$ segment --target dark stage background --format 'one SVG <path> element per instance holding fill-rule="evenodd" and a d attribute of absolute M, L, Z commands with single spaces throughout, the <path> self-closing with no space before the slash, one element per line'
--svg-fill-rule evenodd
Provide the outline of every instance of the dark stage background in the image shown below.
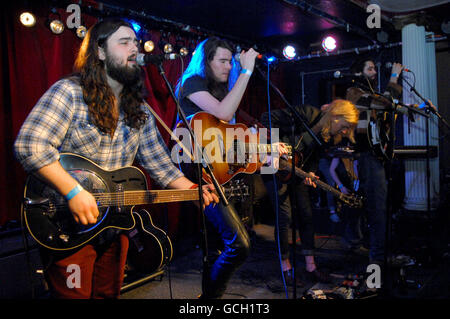
<path fill-rule="evenodd" d="M 34 10 L 37 20 L 36 25 L 29 29 L 20 23 L 18 18 L 23 9 L 20 5 L 8 4 L 1 13 L 1 22 L 0 55 L 1 61 L 0 70 L 2 75 L 0 81 L 0 154 L 0 168 L 2 179 L 0 194 L 0 226 L 19 220 L 26 174 L 19 163 L 14 159 L 13 150 L 13 144 L 22 124 L 30 111 L 45 91 L 56 81 L 72 72 L 73 63 L 82 40 L 77 37 L 74 31 L 66 28 L 62 34 L 58 35 L 53 34 L 45 24 L 46 16 L 51 8 L 42 7 L 38 11 Z M 147 101 L 155 110 L 168 126 L 172 127 L 176 118 L 176 105 L 165 83 L 156 66 L 150 65 L 145 67 L 146 79 L 146 84 L 149 94 Z M 266 109 L 267 97 L 264 79 L 257 75 L 252 77 L 250 84 L 242 103 L 242 108 L 257 118 Z M 173 61 L 165 61 L 163 65 L 167 77 L 173 88 L 182 72 L 182 63 L 178 59 Z M 179 214 L 178 204 L 169 204 L 169 234 L 175 235 L 177 231 Z M 82 14 L 82 19 L 88 28 L 97 22 L 97 17 Z M 280 82 L 282 72 L 276 71 L 271 79 L 275 83 Z M 169 145 L 170 135 L 163 129 L 159 130 Z M 153 42 L 157 43 L 161 34 L 157 31 L 152 33 Z M 63 22 L 69 14 L 59 8 L 59 11 Z M 183 62 L 185 68 L 189 62 L 191 55 L 187 55 Z M 275 99 L 273 107 L 280 107 L 280 101 Z M 149 178 L 150 188 L 158 188 Z M 160 49 L 156 47 L 154 53 L 160 53 Z M 279 88 L 284 91 L 282 84 Z"/>
<path fill-rule="evenodd" d="M 45 24 L 51 7 L 33 8 L 38 21 L 33 28 L 27 28 L 20 23 L 18 17 L 24 7 L 20 1 L 2 5 L 0 27 L 0 69 L 1 73 L 0 87 L 0 173 L 2 177 L 0 185 L 0 227 L 5 227 L 10 223 L 19 220 L 21 204 L 26 175 L 19 163 L 13 158 L 13 142 L 25 118 L 43 93 L 57 80 L 71 73 L 74 60 L 81 41 L 72 30 L 66 28 L 62 34 L 54 35 Z M 270 69 L 270 79 L 293 105 L 303 102 L 319 107 L 323 104 L 330 102 L 333 97 L 343 97 L 342 85 L 331 77 L 335 69 L 347 70 L 356 58 L 355 54 L 342 55 L 309 59 L 294 63 L 284 62 L 272 65 Z M 146 76 L 146 83 L 149 93 L 148 102 L 171 128 L 176 118 L 176 106 L 157 68 L 150 65 L 145 68 Z M 267 81 L 255 69 L 240 107 L 257 120 L 268 107 Z M 401 49 L 398 47 L 370 53 L 380 63 L 381 83 L 382 89 L 391 70 L 385 67 L 386 62 L 401 62 Z M 449 72 L 443 72 L 448 65 L 449 55 L 445 50 L 438 54 L 438 80 L 442 115 L 446 116 L 446 108 L 448 90 L 443 90 L 442 83 L 448 83 Z M 166 211 L 169 237 L 175 238 L 180 231 L 180 210 L 178 204 L 169 204 L 167 211 L 161 207 L 152 207 L 151 210 L 159 215 Z M 187 55 L 182 63 L 178 60 L 164 62 L 163 66 L 169 80 L 174 87 L 182 71 L 182 66 L 186 67 L 192 55 Z M 270 90 L 272 108 L 285 107 L 282 100 L 274 91 Z M 97 21 L 97 17 L 83 13 L 82 20 L 88 28 Z M 397 144 L 402 144 L 402 120 L 397 123 Z M 151 32 L 152 40 L 157 43 L 161 33 L 156 29 Z M 57 9 L 64 22 L 69 14 L 63 9 Z M 169 144 L 169 135 L 161 128 L 161 133 Z M 448 157 L 441 146 L 441 162 Z M 238 115 L 237 122 L 250 123 Z M 185 223 L 182 228 L 196 229 L 195 224 L 190 228 Z M 267 65 L 260 63 L 262 69 L 267 70 Z M 154 54 L 160 53 L 160 49 L 156 46 Z M 150 181 L 150 188 L 158 187 Z M 184 223 L 191 219 L 183 217 Z M 175 33 L 171 39 L 174 43 Z M 200 37 L 197 42 L 204 40 Z M 401 176 L 398 181 L 402 182 Z"/>

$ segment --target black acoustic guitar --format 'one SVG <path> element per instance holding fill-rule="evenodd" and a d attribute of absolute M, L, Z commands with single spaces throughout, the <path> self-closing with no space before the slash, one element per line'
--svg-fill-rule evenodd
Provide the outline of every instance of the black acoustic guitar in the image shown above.
<path fill-rule="evenodd" d="M 173 256 L 173 250 L 171 241 L 168 235 L 161 229 L 154 225 L 151 214 L 147 211 L 143 209 L 132 213 L 137 221 L 136 226 L 127 233 L 130 240 L 127 258 L 127 266 L 133 270 L 143 274 L 151 274 L 161 269 L 170 262 Z"/>
<path fill-rule="evenodd" d="M 80 183 L 82 187 L 93 195 L 97 202 L 99 215 L 96 223 L 85 226 L 75 222 L 72 214 L 68 208 L 66 199 L 51 187 L 33 175 L 28 177 L 24 192 L 23 213 L 26 226 L 34 239 L 41 245 L 49 249 L 61 251 L 74 249 L 82 246 L 109 228 L 131 231 L 138 225 L 140 232 L 148 233 L 158 241 L 162 242 L 161 237 L 164 232 L 153 225 L 150 214 L 144 210 L 134 211 L 134 205 L 140 205 L 198 200 L 198 190 L 148 190 L 146 177 L 142 171 L 135 167 L 131 166 L 109 171 L 103 169 L 89 159 L 73 154 L 65 153 L 60 155 L 60 162 L 64 169 Z M 171 245 L 168 236 L 163 255 L 171 256 Z M 231 197 L 241 195 L 235 188 L 230 194 L 224 189 L 225 196 Z"/>

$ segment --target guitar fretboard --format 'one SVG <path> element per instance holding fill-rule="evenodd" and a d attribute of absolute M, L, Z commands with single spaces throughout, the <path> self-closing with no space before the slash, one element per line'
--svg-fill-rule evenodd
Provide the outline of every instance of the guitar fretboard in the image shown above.
<path fill-rule="evenodd" d="M 322 181 L 315 179 L 317 180 L 313 180 L 316 185 L 321 188 L 329 192 L 330 192 L 337 197 L 343 200 L 344 194 L 340 192 L 333 187 L 327 184 Z M 287 170 L 291 170 L 293 165 L 285 160 L 281 159 L 279 164 L 281 169 Z M 295 167 L 295 171 L 296 175 L 302 178 L 305 178 L 310 177 L 309 174 L 297 167 Z"/>
<path fill-rule="evenodd" d="M 247 153 L 269 153 L 276 152 L 278 151 L 276 146 L 272 144 L 251 143 L 250 143 L 245 143 Z M 291 155 L 292 148 L 290 145 L 286 145 L 286 149 L 287 147 L 289 154 L 287 155 Z"/>
<path fill-rule="evenodd" d="M 154 204 L 174 202 L 198 200 L 199 196 L 198 189 L 191 190 L 151 190 L 147 191 L 143 190 L 135 191 L 129 191 L 113 193 L 102 193 L 92 194 L 97 201 L 99 206 L 107 207 L 108 206 L 128 206 L 137 205 Z"/>

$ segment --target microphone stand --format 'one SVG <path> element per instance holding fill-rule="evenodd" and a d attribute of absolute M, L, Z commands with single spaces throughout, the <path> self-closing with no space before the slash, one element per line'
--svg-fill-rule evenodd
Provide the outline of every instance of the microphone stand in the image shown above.
<path fill-rule="evenodd" d="M 311 136 L 318 146 L 322 146 L 322 142 L 318 138 L 313 132 L 299 112 L 290 104 L 281 92 L 267 77 L 258 65 L 255 66 L 263 77 L 268 82 L 270 86 L 281 98 L 285 104 L 290 110 L 294 116 L 291 122 L 291 131 L 290 142 L 293 148 L 292 155 L 290 186 L 290 200 L 291 204 L 292 226 L 292 257 L 293 279 L 293 299 L 296 299 L 297 294 L 296 285 L 296 254 L 297 212 L 298 205 L 297 200 L 296 191 L 297 177 L 295 174 L 296 152 L 294 151 L 295 143 L 295 123 L 298 121 Z M 278 196 L 278 193 L 274 195 Z"/>
<path fill-rule="evenodd" d="M 427 116 L 426 121 L 426 165 L 427 187 L 427 213 L 430 217 L 431 206 L 430 181 L 430 157 L 429 152 L 430 154 L 429 143 L 429 116 Z M 417 91 L 415 87 L 408 82 L 404 77 L 403 79 L 410 87 L 410 91 L 415 93 L 427 106 L 425 111 L 428 113 L 432 113 L 436 115 L 441 122 L 445 124 L 449 128 L 450 128 L 449 124 L 434 107 L 432 107 L 428 100 L 427 100 Z"/>
<path fill-rule="evenodd" d="M 431 176 L 430 169 L 430 160 L 429 129 L 429 120 L 431 116 L 427 115 L 426 120 L 426 171 L 427 193 L 427 213 L 429 218 L 431 218 L 431 199 L 430 180 Z M 427 100 L 417 91 L 415 87 L 408 82 L 404 77 L 403 80 L 410 87 L 410 91 L 415 93 L 417 97 L 418 97 L 425 103 L 426 107 L 425 111 L 429 114 L 430 112 L 436 115 L 441 122 L 445 124 L 447 128 L 450 128 L 448 123 L 430 103 L 429 100 Z"/>
<path fill-rule="evenodd" d="M 220 199 L 225 207 L 229 205 L 229 203 L 221 187 L 212 171 L 212 168 L 203 156 L 201 147 L 198 142 L 194 133 L 178 101 L 170 83 L 167 78 L 161 61 L 157 65 L 160 73 L 165 82 L 167 87 L 169 90 L 172 97 L 176 104 L 178 113 L 183 123 L 190 133 L 193 143 L 193 149 L 197 150 L 193 155 L 193 159 L 197 158 L 199 160 L 197 164 L 198 176 L 199 210 L 202 217 L 202 225 L 204 233 L 204 239 L 202 247 L 203 255 L 203 269 L 205 270 L 209 269 L 208 253 L 207 232 L 205 216 L 203 206 L 202 173 L 202 165 L 210 177 L 213 184 L 218 194 Z M 202 281 L 202 291 L 205 291 L 204 287 L 205 281 Z M 196 153 L 197 157 L 195 157 L 195 153 Z"/>
<path fill-rule="evenodd" d="M 384 283 L 384 293 L 387 297 L 391 294 L 392 286 L 392 271 L 391 267 L 392 263 L 392 258 L 391 254 L 392 222 L 393 207 L 392 202 L 392 160 L 394 156 L 395 123 L 395 114 L 399 105 L 406 108 L 411 111 L 427 118 L 428 121 L 429 116 L 426 114 L 412 107 L 388 98 L 379 92 L 373 90 L 373 88 L 367 86 L 359 81 L 356 84 L 371 92 L 374 95 L 383 99 L 391 105 L 391 109 L 378 109 L 381 111 L 388 111 L 391 115 L 390 122 L 389 140 L 387 146 L 387 156 L 386 175 L 388 183 L 386 209 L 386 226 L 385 243 L 384 266 L 384 271 L 382 275 Z M 369 109 L 376 109 L 369 106 Z M 428 145 L 427 148 L 427 157 L 428 153 Z M 427 136 L 428 134 L 428 127 L 427 129 Z M 428 137 L 427 142 L 428 144 Z"/>
<path fill-rule="evenodd" d="M 415 87 L 408 82 L 404 77 L 403 79 L 410 87 L 410 91 L 414 92 L 427 106 L 427 107 L 426 111 L 435 114 L 442 123 L 448 128 L 450 128 L 450 126 L 446 119 L 442 117 L 440 113 L 433 107 L 431 105 L 428 100 L 427 100 L 417 91 Z"/>

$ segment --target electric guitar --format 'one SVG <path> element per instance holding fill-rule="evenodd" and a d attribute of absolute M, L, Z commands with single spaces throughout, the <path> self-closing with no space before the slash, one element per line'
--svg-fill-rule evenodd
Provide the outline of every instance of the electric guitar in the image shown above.
<path fill-rule="evenodd" d="M 134 205 L 140 205 L 199 200 L 199 194 L 198 189 L 186 190 L 148 190 L 146 177 L 142 171 L 135 167 L 131 166 L 109 171 L 102 168 L 88 159 L 78 155 L 67 153 L 62 153 L 59 160 L 64 169 L 80 183 L 82 187 L 93 195 L 97 202 L 99 213 L 96 224 L 84 225 L 76 223 L 68 207 L 66 199 L 50 186 L 33 175 L 29 176 L 26 181 L 22 211 L 27 228 L 34 239 L 42 246 L 52 250 L 63 251 L 74 249 L 86 244 L 101 233 L 110 228 L 129 231 L 138 226 L 142 232 L 149 233 L 153 230 L 159 234 L 154 236 L 155 240 L 162 233 L 152 223 L 150 214 L 146 210 L 134 211 Z M 231 197 L 241 195 L 235 187 L 231 193 L 224 188 L 225 196 Z M 167 236 L 169 248 L 163 248 L 163 255 L 171 256 L 171 243 Z"/>
<path fill-rule="evenodd" d="M 207 162 L 211 167 L 213 173 L 219 184 L 223 185 L 228 182 L 238 174 L 252 174 L 262 167 L 264 163 L 260 157 L 261 154 L 265 155 L 277 151 L 275 146 L 271 144 L 259 143 L 259 133 L 254 133 L 245 125 L 240 123 L 236 124 L 230 124 L 217 118 L 209 113 L 203 111 L 194 114 L 190 120 L 190 124 Z M 203 169 L 203 179 L 208 182 L 211 182 L 210 178 Z M 289 156 L 292 151 L 292 147 L 287 145 Z M 191 145 L 183 145 L 192 151 Z M 197 153 L 194 150 L 193 154 Z"/>
<path fill-rule="evenodd" d="M 350 207 L 355 208 L 362 208 L 364 203 L 364 199 L 362 196 L 353 194 L 349 195 L 343 193 L 339 191 L 335 188 L 322 181 L 316 179 L 312 181 L 317 185 L 317 186 L 326 191 L 331 193 L 337 198 Z M 284 171 L 292 171 L 292 163 L 280 157 L 279 170 Z M 295 175 L 303 179 L 309 177 L 311 176 L 306 172 L 295 166 Z"/>

